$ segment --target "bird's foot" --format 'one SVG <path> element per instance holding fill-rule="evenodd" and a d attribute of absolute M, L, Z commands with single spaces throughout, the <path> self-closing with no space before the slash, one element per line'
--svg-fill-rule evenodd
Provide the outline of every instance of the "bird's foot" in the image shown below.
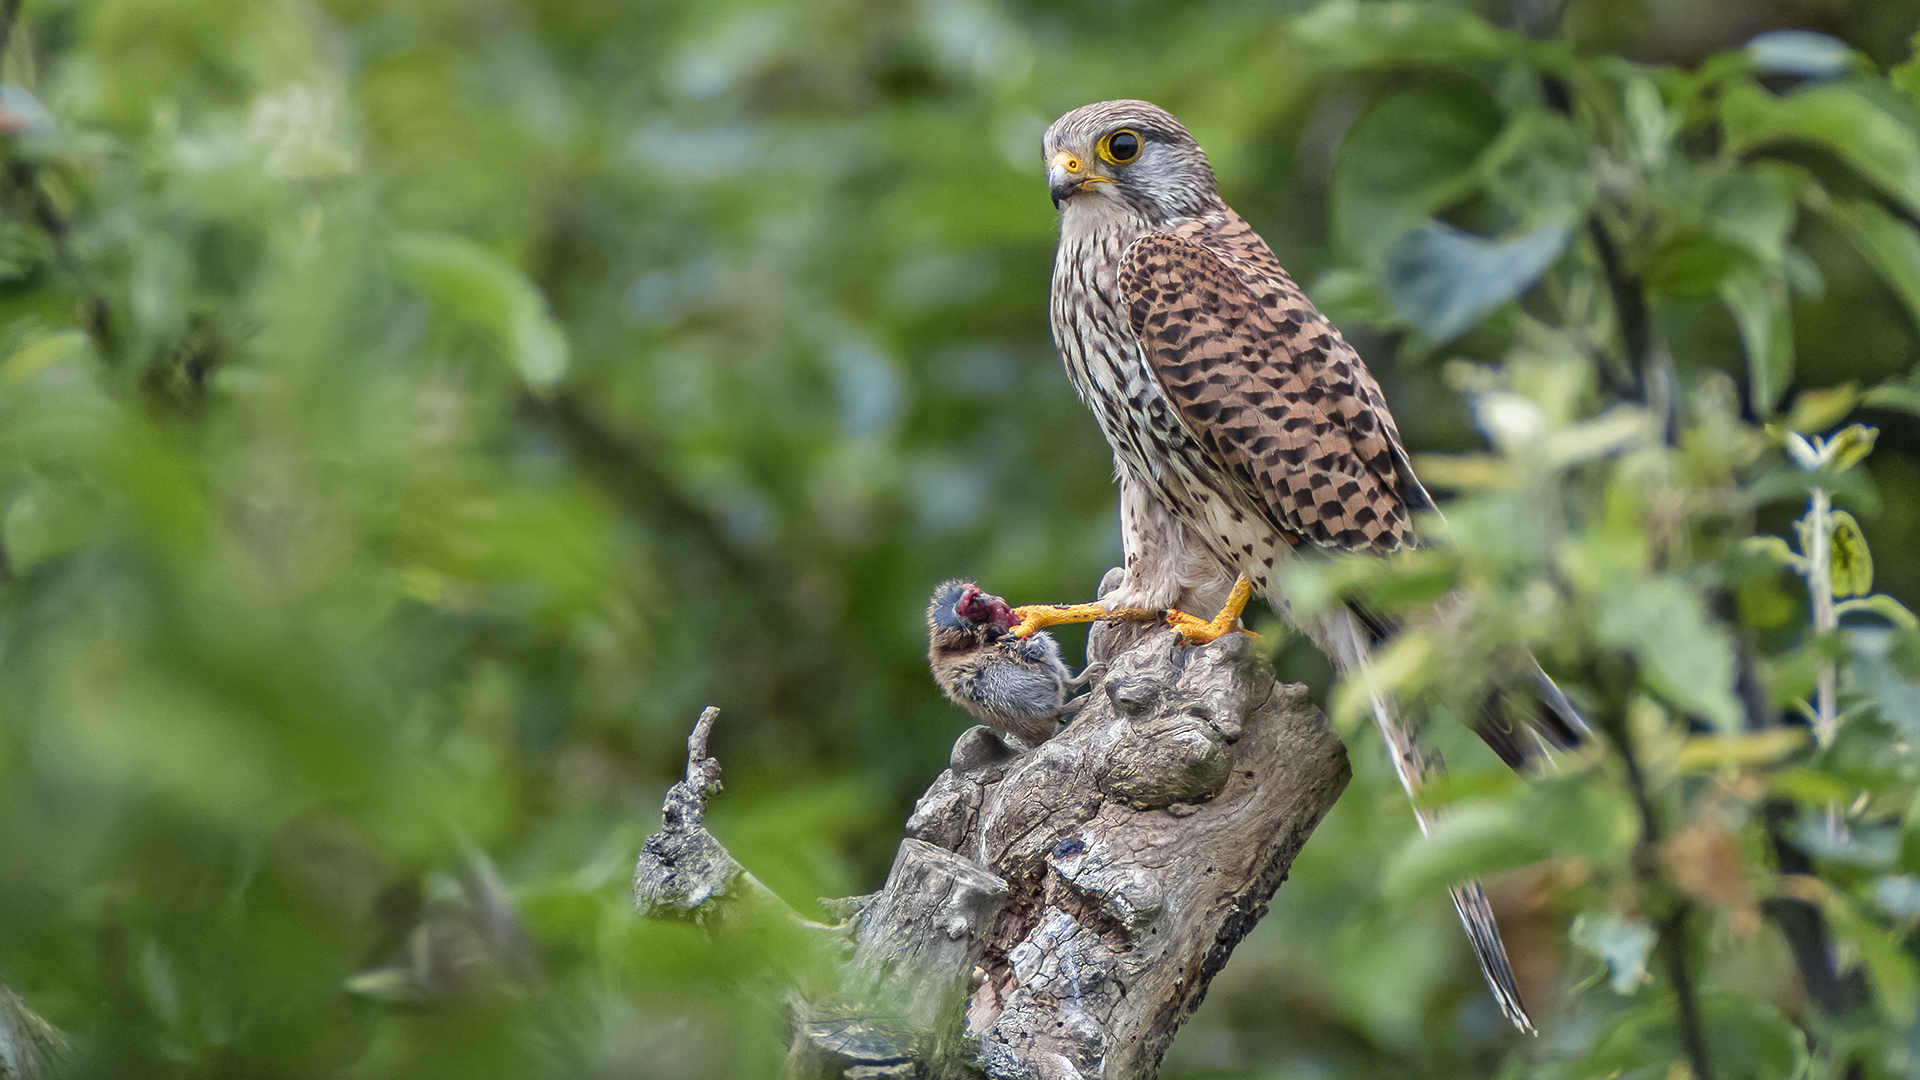
<path fill-rule="evenodd" d="M 1050 626 L 1100 621 L 1122 621 L 1148 623 L 1160 621 L 1164 613 L 1158 610 L 1139 608 L 1122 608 L 1110 609 L 1100 601 L 1074 604 L 1039 604 L 1016 607 L 1011 610 L 1020 619 L 1009 630 L 1014 636 L 1024 638 L 1039 630 Z"/>
<path fill-rule="evenodd" d="M 1166 614 L 1166 623 L 1175 629 L 1189 645 L 1202 645 L 1234 632 L 1246 633 L 1257 641 L 1258 636 L 1237 626 L 1238 622 L 1251 595 L 1251 583 L 1243 576 L 1238 578 L 1226 602 L 1211 621 L 1171 608 Z"/>

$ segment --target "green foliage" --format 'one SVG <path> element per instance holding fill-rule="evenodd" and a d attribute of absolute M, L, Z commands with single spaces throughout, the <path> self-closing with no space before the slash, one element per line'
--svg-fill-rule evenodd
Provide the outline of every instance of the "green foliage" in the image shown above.
<path fill-rule="evenodd" d="M 1387 252 L 1382 284 L 1396 310 L 1435 343 L 1447 343 L 1471 328 L 1481 317 L 1527 290 L 1564 253 L 1572 234 L 1565 225 L 1549 225 L 1504 242 L 1487 241 L 1436 223 L 1403 234 Z"/>
<path fill-rule="evenodd" d="M 1052 115 L 1099 97 L 1148 96 L 1182 115 L 1210 150 L 1225 192 L 1345 328 L 1383 380 L 1421 474 L 1447 504 L 1432 547 L 1403 560 L 1305 568 L 1293 593 L 1304 608 L 1353 592 L 1409 610 L 1460 589 L 1456 624 L 1414 627 L 1372 677 L 1424 705 L 1455 768 L 1433 838 L 1419 838 L 1378 746 L 1353 738 L 1356 778 L 1168 1061 L 1170 1074 L 1672 1076 L 1687 1060 L 1684 994 L 1720 1076 L 1900 1076 L 1913 1038 L 1920 850 L 1920 515 L 1920 374 L 1920 80 L 1912 23 L 1857 6 L 1756 37 L 1743 5 L 1568 4 L 1560 25 L 1511 27 L 1508 6 L 1331 0 L 1282 15 L 1259 5 L 695 4 L 25 0 L 0 80 L 0 926 L 0 981 L 81 1042 L 78 1068 L 106 1075 L 772 1075 L 782 1055 L 780 1002 L 761 947 L 630 917 L 626 881 L 700 704 L 722 705 L 716 748 L 729 773 L 709 823 L 765 882 L 795 903 L 876 886 L 906 810 L 961 725 L 925 676 L 920 610 L 934 582 L 964 573 L 1019 601 L 1083 598 L 1118 555 L 1107 450 L 1060 374 L 1044 325 L 1054 223 L 1037 166 L 1037 134 Z M 1486 672 L 1509 671 L 1530 648 L 1595 720 L 1604 744 L 1537 784 L 1517 783 L 1463 733 Z M 1445 883 L 1499 870 L 1493 889 L 1544 1038 L 1505 1033 L 1452 923 Z M 1818 914 L 1832 937 L 1837 993 L 1795 966 L 1784 911 Z M 1291 643 L 1282 674 L 1325 680 Z M 1357 718 L 1361 687 L 1340 687 L 1331 711 Z"/>
<path fill-rule="evenodd" d="M 1909 454 L 1909 423 L 1895 416 L 1896 442 L 1848 418 L 1863 405 L 1912 413 L 1910 384 L 1896 379 L 1863 390 L 1845 338 L 1812 337 L 1799 320 L 1825 308 L 1896 312 L 1904 342 L 1889 375 L 1912 371 L 1920 116 L 1848 48 L 1821 35 L 1770 36 L 1680 70 L 1579 54 L 1578 45 L 1441 29 L 1462 16 L 1410 5 L 1329 5 L 1297 24 L 1332 65 L 1428 68 L 1441 90 L 1402 90 L 1360 116 L 1335 158 L 1332 199 L 1341 266 L 1326 278 L 1341 303 L 1407 329 L 1398 358 L 1419 365 L 1443 342 L 1482 362 L 1444 368 L 1472 403 L 1495 452 L 1415 459 L 1428 484 L 1456 492 L 1430 530 L 1442 544 L 1399 565 L 1295 566 L 1293 597 L 1312 607 L 1357 590 L 1388 606 L 1437 573 L 1469 590 L 1471 609 L 1396 642 L 1364 683 L 1336 693 L 1336 715 L 1356 722 L 1368 694 L 1387 690 L 1430 702 L 1436 714 L 1472 715 L 1482 683 L 1462 673 L 1511 670 L 1524 645 L 1556 672 L 1611 746 L 1568 776 L 1521 791 L 1455 775 L 1433 835 L 1411 840 L 1382 869 L 1383 894 L 1403 902 L 1464 876 L 1559 865 L 1553 910 L 1573 920 L 1568 940 L 1601 962 L 1612 992 L 1570 999 L 1561 1041 L 1535 1068 L 1540 1075 L 1664 1075 L 1684 1067 L 1737 1076 L 1899 1075 L 1916 1002 L 1905 864 L 1888 853 L 1920 780 L 1909 750 L 1910 684 L 1890 657 L 1920 647 L 1912 612 L 1885 591 L 1889 547 L 1870 543 L 1882 505 L 1863 476 L 1885 453 Z M 1814 911 L 1840 949 L 1807 970 L 1803 917 Z M 1374 42 L 1416 23 L 1432 35 L 1399 53 Z M 1394 240 L 1351 225 L 1357 207 Z M 1804 580 L 1803 597 L 1784 591 L 1783 571 Z M 1834 282 L 1880 283 L 1842 296 Z"/>

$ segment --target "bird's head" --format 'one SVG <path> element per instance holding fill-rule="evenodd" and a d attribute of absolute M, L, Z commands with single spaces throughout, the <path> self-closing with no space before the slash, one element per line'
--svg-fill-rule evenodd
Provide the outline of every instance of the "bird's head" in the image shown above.
<path fill-rule="evenodd" d="M 1043 153 L 1052 200 L 1067 213 L 1130 211 L 1153 223 L 1201 216 L 1220 206 L 1215 179 L 1206 156 L 1192 135 L 1168 112 L 1143 100 L 1117 100 L 1089 104 L 1063 115 L 1050 126 L 1043 137 Z"/>
<path fill-rule="evenodd" d="M 1019 621 L 1003 598 L 985 592 L 975 583 L 955 580 L 942 583 L 935 592 L 928 610 L 929 626 L 936 633 L 959 633 L 986 634 L 989 641 L 997 637 Z"/>

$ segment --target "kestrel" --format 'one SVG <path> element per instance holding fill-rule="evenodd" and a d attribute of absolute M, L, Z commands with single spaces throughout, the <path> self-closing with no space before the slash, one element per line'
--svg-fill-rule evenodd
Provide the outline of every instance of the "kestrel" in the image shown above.
<path fill-rule="evenodd" d="M 1411 466 L 1380 388 L 1354 349 L 1293 282 L 1262 238 L 1220 198 L 1209 162 L 1193 136 L 1168 112 L 1142 100 L 1091 104 L 1061 116 L 1046 132 L 1042 150 L 1053 202 L 1063 213 L 1050 295 L 1052 332 L 1073 388 L 1093 412 L 1116 457 L 1125 563 L 1124 582 L 1096 604 L 1022 607 L 1018 634 L 1052 623 L 1166 610 L 1190 640 L 1205 641 L 1232 630 L 1249 595 L 1257 593 L 1316 644 L 1343 675 L 1357 670 L 1396 627 L 1355 605 L 1297 619 L 1275 586 L 1283 560 L 1339 552 L 1390 553 L 1415 546 L 1414 513 L 1434 507 Z M 1451 891 L 1477 957 L 1502 1011 L 1524 1032 L 1532 1029 L 1482 886 L 1469 880 Z M 1414 742 L 1394 700 L 1380 695 L 1371 705 L 1403 786 L 1413 795 L 1441 763 Z M 1577 745 L 1586 727 L 1530 660 L 1539 733 L 1557 747 Z M 1503 695 L 1491 695 L 1481 734 L 1516 768 L 1538 755 L 1538 748 L 1505 722 Z M 1179 612 L 1220 610 L 1209 623 Z M 1423 832 L 1431 818 L 1415 804 Z"/>
<path fill-rule="evenodd" d="M 944 694 L 976 719 L 1032 747 L 1054 736 L 1060 718 L 1076 710 L 1078 702 L 1069 701 L 1069 693 L 1087 681 L 1088 675 L 1074 676 L 1064 661 L 1056 641 L 1043 631 L 1022 637 L 1010 633 L 1018 618 L 1002 598 L 984 592 L 977 584 L 955 580 L 942 583 L 935 591 L 927 611 L 930 667 Z"/>

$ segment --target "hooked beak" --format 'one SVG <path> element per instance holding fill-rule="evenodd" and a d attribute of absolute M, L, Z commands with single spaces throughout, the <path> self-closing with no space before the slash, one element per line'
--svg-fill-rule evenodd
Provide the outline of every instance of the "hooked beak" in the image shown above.
<path fill-rule="evenodd" d="M 1054 155 L 1049 165 L 1047 174 L 1052 202 L 1057 209 L 1083 188 L 1093 183 L 1113 183 L 1110 178 L 1089 172 L 1087 168 L 1087 162 L 1070 152 L 1062 151 Z"/>

